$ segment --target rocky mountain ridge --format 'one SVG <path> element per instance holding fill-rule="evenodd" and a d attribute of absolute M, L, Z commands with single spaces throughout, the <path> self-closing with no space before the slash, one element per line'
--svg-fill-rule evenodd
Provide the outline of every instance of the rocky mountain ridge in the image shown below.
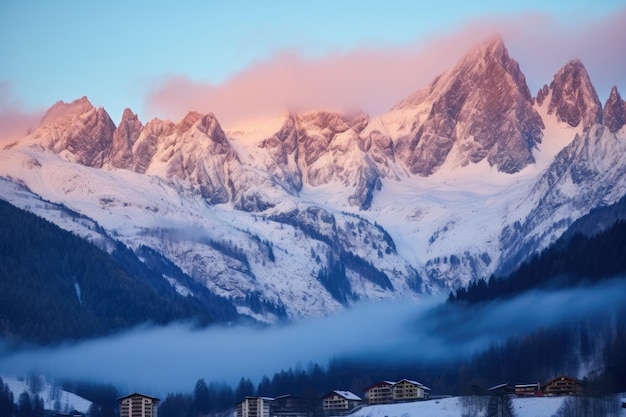
<path fill-rule="evenodd" d="M 383 115 L 375 116 L 319 111 L 300 114 L 287 113 L 272 120 L 224 130 L 215 115 L 190 112 L 178 123 L 155 119 L 144 125 L 129 108 L 116 128 L 105 110 L 93 107 L 85 97 L 70 103 L 56 102 L 31 134 L 0 152 L 3 162 L 0 175 L 51 201 L 65 204 L 95 221 L 133 250 L 143 246 L 153 248 L 216 294 L 235 300 L 240 312 L 264 321 L 276 320 L 275 311 L 283 311 L 290 317 L 323 314 L 362 299 L 417 297 L 425 293 L 440 292 L 494 272 L 512 269 L 529 255 L 554 241 L 572 222 L 595 207 L 613 203 L 626 194 L 624 171 L 626 106 L 615 86 L 603 107 L 581 61 L 570 61 L 532 98 L 524 76 L 498 36 L 471 50 L 457 65 Z M 93 230 L 79 227 L 25 200 L 24 192 L 6 191 L 6 199 L 35 211 L 86 238 L 97 241 Z M 255 308 L 251 308 L 247 294 L 255 294 Z"/>

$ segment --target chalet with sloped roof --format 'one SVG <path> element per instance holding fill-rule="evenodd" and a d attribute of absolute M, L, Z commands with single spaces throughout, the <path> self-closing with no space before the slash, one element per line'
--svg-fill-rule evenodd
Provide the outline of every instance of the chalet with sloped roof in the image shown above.
<path fill-rule="evenodd" d="M 402 402 L 413 401 L 429 399 L 431 389 L 418 382 L 413 380 L 404 379 L 393 384 L 393 402 Z"/>
<path fill-rule="evenodd" d="M 370 386 L 365 389 L 366 397 L 369 405 L 380 404 L 389 404 L 429 399 L 431 389 L 414 380 L 403 379 L 397 382 L 384 380 Z"/>
<path fill-rule="evenodd" d="M 383 380 L 366 388 L 365 391 L 365 396 L 367 400 L 369 405 L 382 404 L 389 404 L 393 402 L 393 387 L 396 382 Z"/>
<path fill-rule="evenodd" d="M 518 397 L 533 397 L 542 395 L 541 387 L 541 383 L 533 383 L 529 384 L 515 384 L 515 395 Z"/>
<path fill-rule="evenodd" d="M 334 390 L 322 397 L 322 405 L 324 411 L 336 411 L 343 412 L 351 410 L 361 404 L 362 399 L 360 397 L 349 391 Z"/>
<path fill-rule="evenodd" d="M 544 396 L 583 395 L 583 386 L 582 382 L 576 379 L 567 376 L 562 375 L 549 380 L 541 386 Z"/>

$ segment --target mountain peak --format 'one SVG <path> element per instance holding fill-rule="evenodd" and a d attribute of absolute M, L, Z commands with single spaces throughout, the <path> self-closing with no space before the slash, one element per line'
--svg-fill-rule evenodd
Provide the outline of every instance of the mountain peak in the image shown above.
<path fill-rule="evenodd" d="M 620 94 L 618 91 L 616 86 L 613 86 L 604 107 L 602 117 L 604 123 L 612 134 L 620 130 L 626 123 L 626 102 L 622 99 Z"/>
<path fill-rule="evenodd" d="M 573 127 L 578 127 L 582 122 L 582 126 L 585 130 L 602 121 L 602 106 L 600 102 L 596 91 L 592 84 L 586 69 L 581 61 L 577 59 L 571 60 L 558 71 L 550 85 L 550 89 L 552 94 L 548 109 L 548 114 L 556 114 L 558 120 L 566 123 Z"/>
<path fill-rule="evenodd" d="M 59 100 L 47 110 L 41 121 L 41 125 L 52 123 L 54 120 L 73 115 L 83 114 L 95 109 L 95 108 L 91 103 L 86 96 L 84 96 L 69 103 Z"/>
<path fill-rule="evenodd" d="M 130 108 L 126 108 L 123 113 L 120 123 L 114 133 L 109 162 L 113 167 L 129 169 L 132 165 L 132 147 L 139 137 L 143 129 L 143 126 L 138 117 Z"/>
<path fill-rule="evenodd" d="M 462 58 L 458 66 L 461 67 L 473 67 L 478 65 L 478 69 L 488 65 L 495 64 L 509 66 L 513 63 L 516 64 L 510 56 L 502 38 L 500 35 L 493 35 L 479 44 Z"/>
<path fill-rule="evenodd" d="M 534 161 L 532 150 L 541 139 L 542 120 L 532 107 L 532 98 L 524 77 L 517 62 L 510 57 L 500 35 L 488 39 L 462 58 L 452 70 L 435 79 L 427 91 L 413 95 L 409 105 L 427 110 L 417 115 L 411 125 L 411 131 L 399 139 L 400 156 L 405 162 L 412 173 L 427 176 L 431 175 L 448 159 L 454 159 L 456 165 L 465 166 L 471 163 L 477 163 L 486 158 L 489 164 L 506 173 L 516 172 Z"/>
<path fill-rule="evenodd" d="M 501 56 L 505 54 L 508 56 L 508 52 L 505 46 L 504 42 L 502 38 L 499 34 L 495 34 L 489 38 L 484 41 L 479 47 L 485 56 Z"/>
<path fill-rule="evenodd" d="M 113 134 L 115 130 L 115 125 L 106 111 L 102 108 L 95 108 L 86 97 L 82 97 L 69 103 L 61 101 L 57 102 L 47 111 L 38 127 L 33 133 L 33 137 L 41 141 L 42 145 L 76 162 L 93 167 L 102 167 L 108 155 L 113 138 Z"/>

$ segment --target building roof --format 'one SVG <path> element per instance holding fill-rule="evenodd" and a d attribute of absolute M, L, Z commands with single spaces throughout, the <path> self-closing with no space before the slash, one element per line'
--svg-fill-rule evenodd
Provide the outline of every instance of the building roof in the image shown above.
<path fill-rule="evenodd" d="M 564 379 L 569 380 L 575 383 L 582 385 L 582 382 L 574 378 L 563 375 L 560 375 L 542 384 L 543 386 L 548 385 L 553 383 L 559 380 L 563 380 Z"/>
<path fill-rule="evenodd" d="M 240 400 L 237 404 L 240 404 L 246 401 L 247 400 L 254 400 L 261 399 L 261 400 L 270 402 L 275 400 L 276 399 L 271 397 L 257 396 L 246 396 L 246 397 Z"/>
<path fill-rule="evenodd" d="M 504 383 L 502 384 L 496 385 L 489 388 L 488 387 L 487 391 L 499 390 L 498 389 L 506 387 L 512 387 L 510 383 Z M 536 386 L 534 383 L 533 386 Z"/>
<path fill-rule="evenodd" d="M 158 398 L 143 394 L 135 392 L 135 393 L 130 394 L 123 397 L 118 398 L 117 400 L 118 402 L 131 397 L 135 397 L 138 396 L 151 399 L 154 401 L 160 402 L 161 400 Z"/>
<path fill-rule="evenodd" d="M 360 397 L 353 393 L 349 391 L 339 390 L 333 390 L 333 391 L 324 396 L 324 398 L 330 396 L 328 395 L 336 394 L 350 401 L 359 401 L 363 400 Z"/>
<path fill-rule="evenodd" d="M 431 389 L 425 386 L 421 383 L 417 381 L 413 380 L 405 379 L 399 380 L 401 381 L 396 382 L 396 384 L 404 381 L 417 386 L 421 387 L 421 388 L 426 390 L 430 390 Z"/>
<path fill-rule="evenodd" d="M 386 385 L 391 386 L 395 384 L 396 383 L 395 381 L 383 380 L 381 381 L 379 381 L 374 384 L 371 385 L 364 389 L 364 391 L 368 391 L 373 388 L 378 387 L 382 385 Z"/>
<path fill-rule="evenodd" d="M 299 399 L 303 399 L 303 397 L 298 396 L 291 394 L 283 394 L 285 395 L 281 395 L 273 398 L 275 399 L 273 400 L 278 400 L 288 398 Z"/>

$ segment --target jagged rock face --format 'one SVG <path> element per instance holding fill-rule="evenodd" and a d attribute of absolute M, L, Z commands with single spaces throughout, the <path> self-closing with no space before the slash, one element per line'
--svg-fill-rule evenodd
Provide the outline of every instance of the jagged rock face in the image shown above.
<path fill-rule="evenodd" d="M 539 90 L 537 94 L 536 101 L 539 106 L 542 106 L 549 93 L 550 90 L 548 85 L 544 83 L 544 86 L 540 89 Z"/>
<path fill-rule="evenodd" d="M 333 181 L 337 181 L 348 187 L 354 188 L 354 193 L 349 196 L 349 204 L 364 209 L 369 208 L 372 200 L 374 191 L 381 188 L 380 177 L 375 164 L 361 146 L 362 141 L 359 135 L 367 125 L 369 120 L 365 114 L 347 115 L 325 112 L 315 112 L 300 116 L 297 121 L 298 125 L 298 163 L 305 174 L 306 181 L 313 186 L 319 186 Z"/>
<path fill-rule="evenodd" d="M 403 103 L 400 107 L 415 106 L 424 106 L 428 112 L 417 115 L 409 132 L 398 139 L 398 153 L 412 173 L 427 176 L 435 172 L 446 160 L 454 149 L 456 158 L 461 166 L 478 162 L 486 158 L 491 166 L 496 166 L 499 171 L 513 174 L 534 161 L 532 150 L 541 139 L 543 123 L 540 117 L 532 107 L 532 99 L 523 75 L 517 63 L 509 57 L 501 39 L 495 38 L 469 54 L 450 72 L 437 78 L 430 86 L 427 93 L 414 95 L 419 102 Z"/>
<path fill-rule="evenodd" d="M 178 136 L 172 144 L 170 150 L 164 149 L 163 157 L 167 167 L 167 177 L 191 183 L 194 188 L 198 189 L 203 197 L 212 204 L 223 203 L 230 201 L 230 195 L 233 191 L 229 189 L 229 169 L 232 162 L 238 163 L 237 158 L 217 120 L 213 114 L 203 115 L 192 112 L 187 115 L 177 127 Z"/>
<path fill-rule="evenodd" d="M 143 127 L 136 114 L 128 108 L 124 110 L 121 122 L 114 133 L 109 162 L 113 167 L 127 169 L 131 169 L 133 160 L 133 146 L 141 134 Z"/>
<path fill-rule="evenodd" d="M 132 170 L 139 173 L 146 173 L 152 162 L 162 142 L 166 141 L 171 142 L 171 137 L 175 132 L 175 126 L 173 122 L 154 119 L 145 126 L 136 142 L 134 143 L 132 151 L 133 156 L 132 161 Z"/>
<path fill-rule="evenodd" d="M 115 126 L 111 119 L 104 109 L 93 107 L 85 96 L 70 103 L 58 102 L 50 108 L 43 118 L 38 128 L 33 132 L 32 137 L 36 139 L 41 139 L 42 145 L 55 152 L 63 155 L 69 159 L 84 165 L 98 168 L 102 167 L 108 157 L 111 147 Z"/>
<path fill-rule="evenodd" d="M 278 183 L 283 188 L 290 194 L 296 194 L 302 190 L 302 173 L 297 163 L 298 153 L 298 140 L 297 123 L 294 115 L 289 115 L 286 119 L 280 130 L 271 137 L 263 140 L 259 146 L 268 153 L 271 161 L 265 167 L 269 173 Z"/>
<path fill-rule="evenodd" d="M 552 93 L 548 109 L 548 114 L 556 114 L 558 120 L 566 123 L 573 127 L 577 127 L 582 123 L 582 128 L 587 129 L 594 125 L 602 122 L 602 106 L 600 102 L 596 91 L 591 82 L 588 74 L 582 62 L 578 60 L 572 60 L 566 64 L 563 68 L 558 71 L 550 85 L 550 89 Z"/>
<path fill-rule="evenodd" d="M 614 86 L 605 104 L 603 111 L 602 118 L 604 125 L 608 128 L 611 133 L 615 133 L 621 129 L 626 123 L 626 102 L 621 97 L 616 87 Z"/>

